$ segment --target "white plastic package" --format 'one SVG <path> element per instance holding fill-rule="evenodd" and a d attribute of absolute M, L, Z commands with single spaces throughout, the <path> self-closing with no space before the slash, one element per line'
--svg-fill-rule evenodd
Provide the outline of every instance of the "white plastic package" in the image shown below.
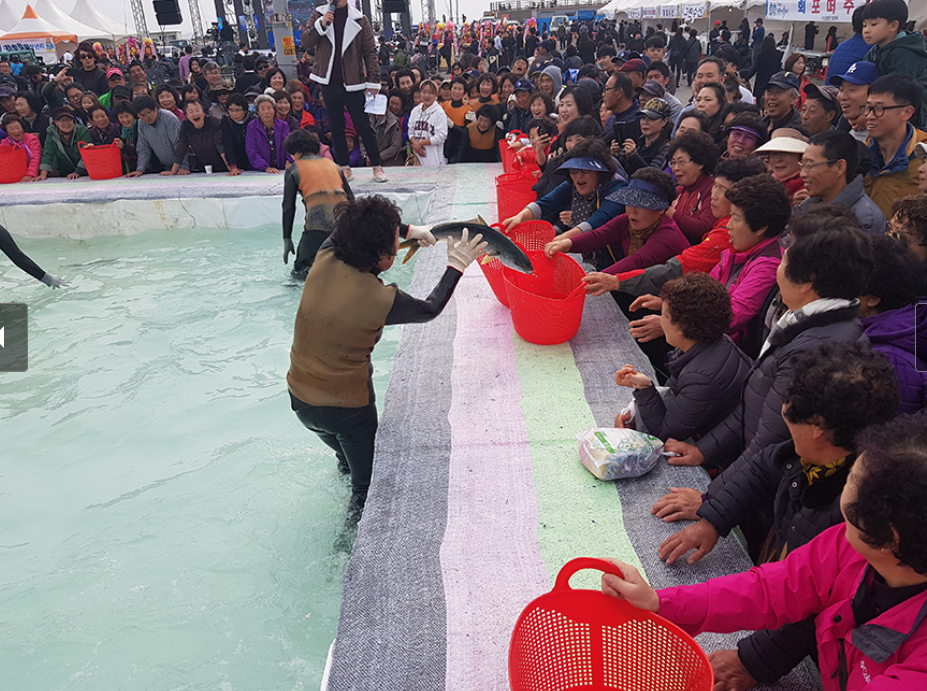
<path fill-rule="evenodd" d="M 612 480 L 638 477 L 652 470 L 660 458 L 664 443 L 654 436 L 633 430 L 617 428 L 594 428 L 577 435 L 580 459 L 584 467 L 601 480 Z"/>

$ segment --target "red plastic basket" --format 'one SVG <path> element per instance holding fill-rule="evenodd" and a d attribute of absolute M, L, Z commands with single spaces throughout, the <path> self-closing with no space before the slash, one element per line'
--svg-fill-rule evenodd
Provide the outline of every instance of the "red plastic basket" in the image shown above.
<path fill-rule="evenodd" d="M 507 139 L 500 142 L 500 153 L 501 161 L 503 165 L 503 169 L 505 173 L 510 173 L 514 171 L 513 165 L 515 154 L 510 148 L 509 142 Z M 525 135 L 519 130 L 514 130 L 509 134 L 514 134 L 518 139 Z"/>
<path fill-rule="evenodd" d="M 20 182 L 27 175 L 28 169 L 28 160 L 26 152 L 24 148 L 17 144 L 15 145 L 6 145 L 0 146 L 0 184 L 7 184 Z"/>
<path fill-rule="evenodd" d="M 537 195 L 532 188 L 540 174 L 539 170 L 529 170 L 525 169 L 517 173 L 506 173 L 495 178 L 497 201 L 497 218 L 500 222 L 521 212 L 529 203 L 537 201 Z"/>
<path fill-rule="evenodd" d="M 493 227 L 498 229 L 510 238 L 525 251 L 542 251 L 547 243 L 554 239 L 555 231 L 552 225 L 545 221 L 528 221 L 513 228 L 510 232 L 506 232 L 501 224 L 494 224 Z M 495 296 L 503 305 L 508 306 L 508 299 L 503 274 L 503 264 L 499 259 L 495 258 L 487 262 L 479 261 L 479 265 Z"/>
<path fill-rule="evenodd" d="M 558 254 L 552 259 L 547 258 L 543 251 L 527 251 L 534 268 L 533 275 L 525 274 L 503 267 L 503 276 L 506 284 L 507 298 L 515 330 L 526 341 L 540 345 L 552 345 L 566 342 L 575 336 L 580 326 L 586 293 L 581 280 L 586 271 L 574 260 L 565 254 Z"/>
<path fill-rule="evenodd" d="M 595 569 L 620 575 L 620 571 L 612 564 L 601 559 L 579 558 L 570 561 L 561 570 L 552 591 L 532 601 L 521 614 L 514 629 L 509 650 L 509 678 L 511 691 L 571 691 L 578 689 L 629 691 L 711 691 L 714 683 L 713 672 L 706 656 L 694 639 L 677 626 L 657 615 L 640 609 L 595 590 L 571 589 L 569 578 L 581 569 Z"/>
<path fill-rule="evenodd" d="M 121 151 L 115 144 L 105 145 L 91 145 L 80 141 L 79 148 L 90 179 L 102 180 L 120 177 L 123 173 L 121 157 Z"/>

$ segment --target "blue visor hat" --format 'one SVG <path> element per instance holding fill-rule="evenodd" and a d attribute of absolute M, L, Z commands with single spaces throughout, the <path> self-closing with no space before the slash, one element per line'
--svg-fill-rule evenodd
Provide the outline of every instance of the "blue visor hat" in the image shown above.
<path fill-rule="evenodd" d="M 595 158 L 591 157 L 576 157 L 568 160 L 558 167 L 557 172 L 562 172 L 567 173 L 571 170 L 585 170 L 597 172 L 610 172 L 606 166 L 602 162 Z"/>
<path fill-rule="evenodd" d="M 627 187 L 620 188 L 607 196 L 607 200 L 629 206 L 641 207 L 651 210 L 666 210 L 671 204 L 666 198 L 663 191 L 657 186 L 640 179 L 631 179 Z"/>

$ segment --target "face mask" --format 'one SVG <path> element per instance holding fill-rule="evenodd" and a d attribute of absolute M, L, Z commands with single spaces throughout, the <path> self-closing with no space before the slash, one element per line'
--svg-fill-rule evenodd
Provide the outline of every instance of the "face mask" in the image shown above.
<path fill-rule="evenodd" d="M 256 109 L 254 104 L 252 102 L 250 105 L 249 103 L 248 111 L 253 114 L 257 113 L 256 112 Z"/>

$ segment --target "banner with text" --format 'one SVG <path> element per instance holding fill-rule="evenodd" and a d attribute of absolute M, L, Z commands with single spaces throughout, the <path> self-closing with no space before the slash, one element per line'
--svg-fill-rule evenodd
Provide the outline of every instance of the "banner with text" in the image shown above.
<path fill-rule="evenodd" d="M 865 4 L 866 0 L 767 0 L 766 18 L 784 21 L 797 22 L 817 21 L 831 23 L 850 23 L 855 9 Z"/>
<path fill-rule="evenodd" d="M 688 3 L 680 5 L 680 17 L 685 20 L 690 20 L 699 19 L 707 17 L 708 11 L 708 2 L 701 2 L 699 3 Z"/>
<path fill-rule="evenodd" d="M 641 19 L 641 8 L 629 8 L 627 11 L 628 19 Z"/>
<path fill-rule="evenodd" d="M 674 19 L 679 16 L 678 11 L 678 5 L 662 5 L 660 8 L 660 19 Z"/>
<path fill-rule="evenodd" d="M 641 19 L 656 19 L 658 15 L 658 7 L 642 7 L 641 10 Z"/>

